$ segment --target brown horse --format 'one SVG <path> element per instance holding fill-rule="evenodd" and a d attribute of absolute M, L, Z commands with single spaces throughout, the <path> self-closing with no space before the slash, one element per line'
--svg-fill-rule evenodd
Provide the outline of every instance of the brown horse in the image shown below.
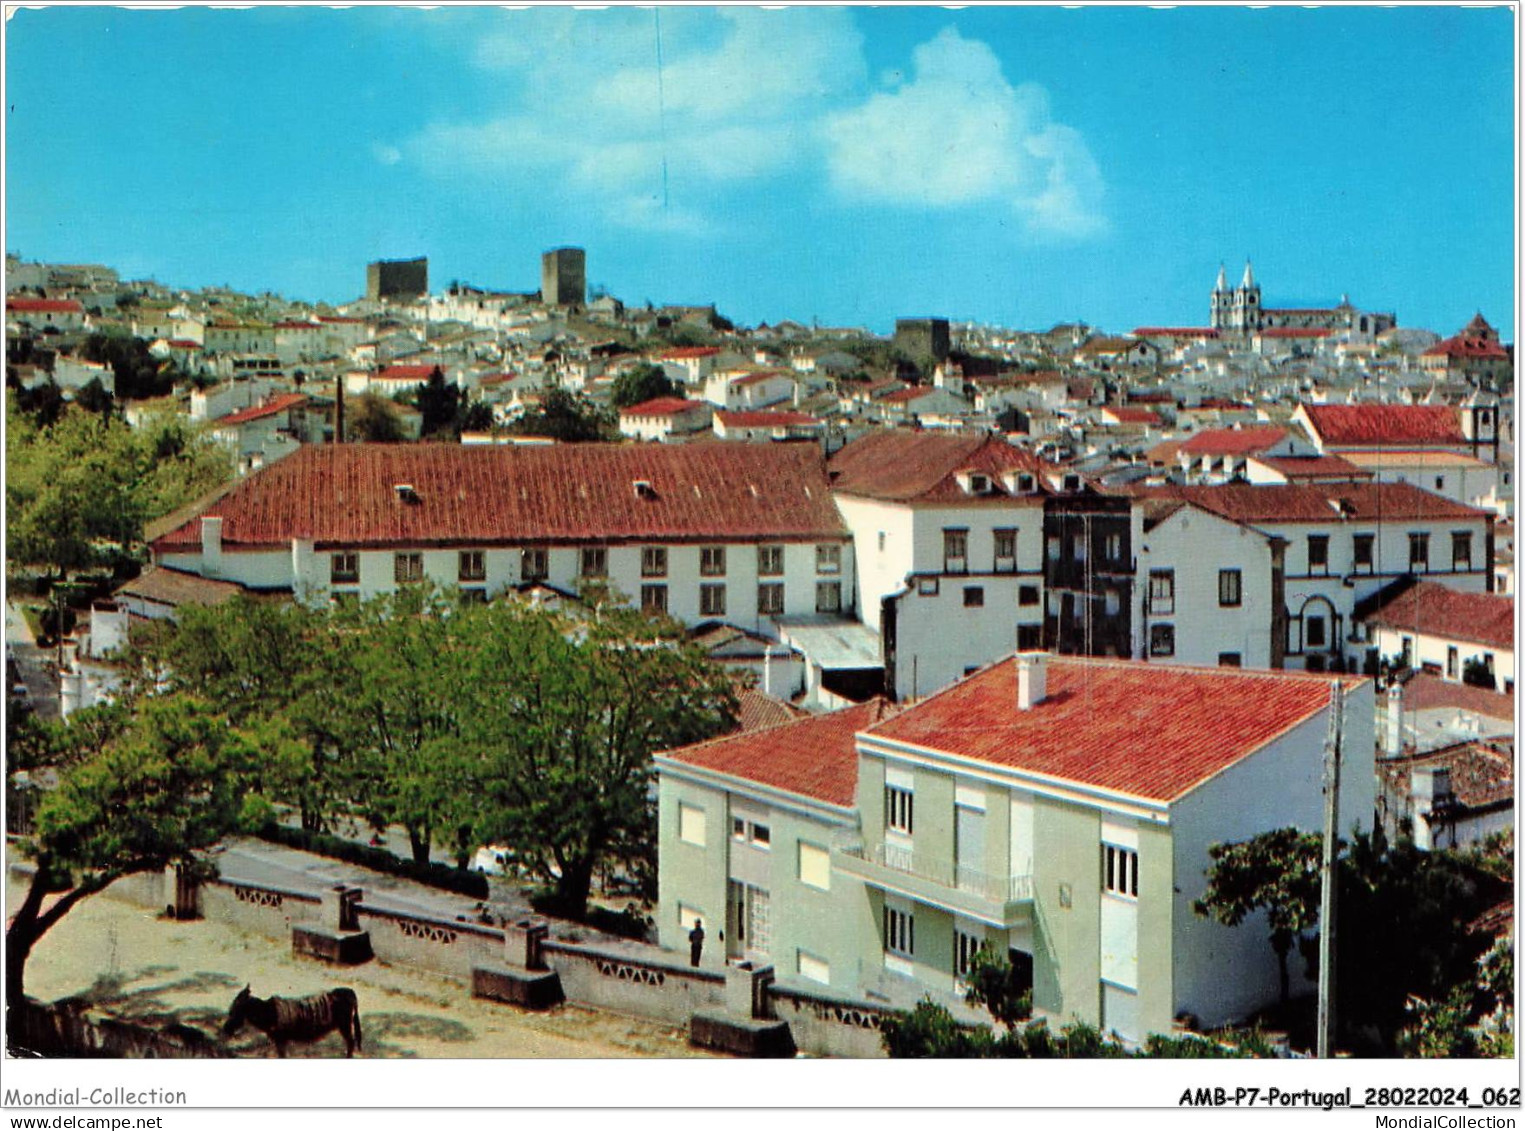
<path fill-rule="evenodd" d="M 264 1032 L 274 1043 L 277 1057 L 284 1058 L 286 1043 L 292 1041 L 315 1041 L 337 1030 L 346 1044 L 346 1057 L 351 1057 L 362 1041 L 357 998 L 353 989 L 341 987 L 300 998 L 272 997 L 266 1000 L 255 997 L 247 984 L 233 1001 L 220 1035 L 225 1039 L 235 1034 L 245 1022 Z"/>

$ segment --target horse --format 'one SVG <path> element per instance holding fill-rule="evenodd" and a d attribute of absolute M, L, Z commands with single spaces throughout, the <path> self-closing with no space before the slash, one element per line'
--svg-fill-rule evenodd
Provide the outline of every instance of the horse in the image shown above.
<path fill-rule="evenodd" d="M 290 1041 L 315 1041 L 337 1030 L 346 1044 L 346 1057 L 351 1057 L 362 1042 L 357 996 L 351 988 L 341 987 L 299 998 L 282 998 L 278 996 L 263 1000 L 253 995 L 247 984 L 231 1004 L 227 1021 L 220 1032 L 224 1040 L 232 1036 L 247 1022 L 265 1033 L 274 1043 L 277 1057 L 284 1058 L 286 1043 Z"/>

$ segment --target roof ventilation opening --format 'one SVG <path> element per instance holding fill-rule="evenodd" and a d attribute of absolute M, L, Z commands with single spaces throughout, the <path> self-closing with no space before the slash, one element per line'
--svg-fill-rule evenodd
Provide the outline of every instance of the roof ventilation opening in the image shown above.
<path fill-rule="evenodd" d="M 642 499 L 654 499 L 657 497 L 655 489 L 652 483 L 647 480 L 633 480 L 633 487 L 636 497 Z"/>
<path fill-rule="evenodd" d="M 408 483 L 394 484 L 394 490 L 399 501 L 404 503 L 415 504 L 421 501 L 420 497 L 414 486 Z"/>

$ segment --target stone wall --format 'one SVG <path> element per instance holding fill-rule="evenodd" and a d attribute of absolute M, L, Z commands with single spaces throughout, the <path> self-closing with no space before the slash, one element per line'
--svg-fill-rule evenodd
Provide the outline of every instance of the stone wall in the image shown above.
<path fill-rule="evenodd" d="M 396 912 L 367 907 L 362 903 L 358 911 L 360 929 L 369 933 L 374 955 L 383 962 L 413 966 L 470 982 L 473 967 L 501 963 L 504 950 L 504 932 L 500 929 L 464 922 Z"/>
<path fill-rule="evenodd" d="M 860 1058 L 881 1058 L 885 1056 L 881 1038 L 882 1021 L 896 1011 L 836 997 L 774 986 L 769 987 L 771 1006 L 778 1019 L 788 1023 L 797 1048 L 812 1055 Z"/>
<path fill-rule="evenodd" d="M 637 958 L 615 951 L 556 941 L 546 941 L 542 946 L 546 964 L 559 975 L 565 996 L 570 1001 L 612 1011 L 663 1021 L 676 1025 L 686 1025 L 696 1010 L 723 1005 L 725 980 L 723 972 L 693 968 L 674 956 L 673 960 Z"/>

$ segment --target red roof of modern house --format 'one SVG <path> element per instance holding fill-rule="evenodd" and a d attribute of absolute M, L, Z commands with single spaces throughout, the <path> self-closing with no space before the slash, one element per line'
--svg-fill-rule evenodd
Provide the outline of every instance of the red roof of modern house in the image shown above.
<path fill-rule="evenodd" d="M 719 411 L 714 415 L 726 428 L 776 427 L 810 425 L 821 423 L 808 413 L 778 410 L 753 410 L 751 411 Z"/>
<path fill-rule="evenodd" d="M 1203 397 L 1195 407 L 1195 410 L 1237 410 L 1242 411 L 1251 409 L 1251 405 L 1228 398 L 1210 397 Z"/>
<path fill-rule="evenodd" d="M 1186 667 L 1144 662 L 1048 656 L 1045 698 L 1030 710 L 1017 709 L 1017 660 L 1004 659 L 872 728 L 871 735 L 1034 775 L 1160 802 L 1172 802 L 1325 709 L 1330 701 L 1331 678 L 1298 673 Z M 1343 677 L 1347 689 L 1366 681 L 1355 677 Z"/>
<path fill-rule="evenodd" d="M 78 301 L 35 298 L 16 297 L 6 299 L 6 309 L 21 312 L 46 313 L 83 313 L 83 307 Z"/>
<path fill-rule="evenodd" d="M 189 339 L 172 339 L 167 342 L 168 346 L 175 349 L 189 349 L 198 350 L 202 348 L 200 343 Z"/>
<path fill-rule="evenodd" d="M 1364 618 L 1368 623 L 1412 633 L 1436 636 L 1506 650 L 1514 647 L 1514 599 L 1509 596 L 1487 593 L 1465 593 L 1432 581 L 1419 581 L 1383 603 Z"/>
<path fill-rule="evenodd" d="M 1367 483 L 1285 484 L 1256 485 L 1241 483 L 1206 486 L 1175 485 L 1129 486 L 1117 492 L 1143 498 L 1171 498 L 1186 501 L 1237 523 L 1316 523 L 1350 521 L 1360 522 L 1422 520 L 1481 520 L 1492 513 L 1446 499 L 1406 483 Z"/>
<path fill-rule="evenodd" d="M 341 316 L 330 316 L 318 315 L 317 319 L 320 323 L 339 324 L 359 324 L 363 322 L 361 318 Z"/>
<path fill-rule="evenodd" d="M 1147 408 L 1116 406 L 1108 406 L 1102 411 L 1120 423 L 1133 424 L 1156 425 L 1162 423 L 1161 419 L 1154 410 Z"/>
<path fill-rule="evenodd" d="M 716 347 L 683 347 L 668 351 L 660 356 L 665 360 L 685 360 L 696 359 L 718 355 L 721 351 Z"/>
<path fill-rule="evenodd" d="M 1280 473 L 1288 480 L 1344 478 L 1352 480 L 1371 480 L 1373 473 L 1340 456 L 1334 455 L 1316 456 L 1293 456 L 1279 457 L 1253 456 L 1257 463 Z"/>
<path fill-rule="evenodd" d="M 620 410 L 621 417 L 669 417 L 707 407 L 707 402 L 675 397 L 658 397 Z"/>
<path fill-rule="evenodd" d="M 293 538 L 312 539 L 318 546 L 366 548 L 660 541 L 736 541 L 840 539 L 848 532 L 832 500 L 821 455 L 813 447 L 798 445 L 658 445 L 580 444 L 540 446 L 375 444 L 305 445 L 286 458 L 259 471 L 152 543 L 157 553 L 196 551 L 200 546 L 200 516 L 221 516 L 224 547 L 253 549 L 288 546 Z M 414 487 L 413 501 L 395 490 L 402 483 Z"/>
<path fill-rule="evenodd" d="M 1148 404 L 1175 405 L 1174 395 L 1166 391 L 1128 391 L 1126 399 L 1129 404 Z"/>
<path fill-rule="evenodd" d="M 1507 359 L 1509 353 L 1497 342 L 1486 338 L 1463 335 L 1458 335 L 1442 341 L 1424 351 L 1422 356 L 1440 356 L 1466 358 Z"/>
<path fill-rule="evenodd" d="M 1303 338 L 1320 338 L 1330 336 L 1330 329 L 1305 327 L 1267 327 L 1258 331 L 1258 336 L 1268 338 L 1298 339 Z"/>
<path fill-rule="evenodd" d="M 1038 478 L 1038 491 L 1044 491 L 1042 476 L 1058 470 L 1030 452 L 1015 447 L 1000 438 L 987 435 L 943 435 L 931 432 L 886 431 L 873 432 L 844 446 L 827 463 L 833 489 L 839 493 L 900 502 L 918 501 L 967 502 L 994 500 L 1010 505 L 1011 501 L 998 477 L 1011 470 L 1033 472 Z M 970 496 L 956 478 L 960 471 L 979 471 L 993 477 L 991 496 Z"/>
<path fill-rule="evenodd" d="M 1136 338 L 1159 337 L 1185 337 L 1211 339 L 1220 337 L 1220 331 L 1213 328 L 1191 327 L 1140 327 L 1132 330 L 1132 336 Z"/>
<path fill-rule="evenodd" d="M 219 428 L 228 425 L 236 425 L 271 416 L 308 403 L 308 397 L 302 394 L 293 393 L 275 396 L 261 405 L 252 406 L 212 421 L 213 426 Z"/>
<path fill-rule="evenodd" d="M 1283 441 L 1288 434 L 1285 429 L 1273 426 L 1233 429 L 1212 429 L 1198 432 L 1181 444 L 1180 451 L 1195 455 L 1249 455 L 1263 451 Z"/>
<path fill-rule="evenodd" d="M 385 380 L 428 380 L 435 369 L 440 367 L 434 364 L 407 364 L 386 366 L 376 375 L 376 379 Z"/>
<path fill-rule="evenodd" d="M 1455 410 L 1449 406 L 1364 404 L 1344 405 L 1323 405 L 1305 404 L 1301 407 L 1316 434 L 1326 444 L 1365 446 L 1458 445 L 1467 443 Z"/>
<path fill-rule="evenodd" d="M 867 703 L 758 730 L 723 737 L 661 754 L 658 758 L 749 781 L 842 808 L 855 805 L 858 759 L 854 735 L 891 716 L 895 708 L 880 698 Z"/>

